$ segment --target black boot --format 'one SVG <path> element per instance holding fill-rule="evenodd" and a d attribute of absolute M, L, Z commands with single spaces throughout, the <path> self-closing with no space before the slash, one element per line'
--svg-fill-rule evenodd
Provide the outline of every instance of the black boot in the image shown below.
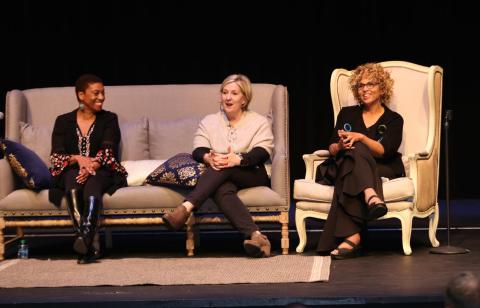
<path fill-rule="evenodd" d="M 67 210 L 72 221 L 73 228 L 77 235 L 81 234 L 81 227 L 82 219 L 81 215 L 83 208 L 83 203 L 82 192 L 76 189 L 73 189 L 68 192 L 66 196 L 67 204 Z"/>
<path fill-rule="evenodd" d="M 82 222 L 81 227 L 81 232 L 75 241 L 74 246 L 74 250 L 80 254 L 85 255 L 90 251 L 94 238 L 95 234 L 97 233 L 100 213 L 100 209 L 96 201 L 95 197 L 89 196 L 88 204 L 85 208 Z"/>
<path fill-rule="evenodd" d="M 101 248 L 100 240 L 98 232 L 94 237 L 94 239 L 89 251 L 84 255 L 80 255 L 77 260 L 78 265 L 79 264 L 86 264 L 96 262 L 96 260 L 102 257 L 103 255 Z"/>

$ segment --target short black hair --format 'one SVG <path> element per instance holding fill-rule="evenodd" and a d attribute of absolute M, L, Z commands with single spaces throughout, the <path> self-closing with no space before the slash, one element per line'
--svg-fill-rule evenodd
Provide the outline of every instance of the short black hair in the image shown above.
<path fill-rule="evenodd" d="M 102 83 L 103 85 L 103 80 L 99 77 L 95 75 L 91 74 L 84 74 L 79 77 L 75 83 L 75 92 L 77 97 L 77 101 L 79 99 L 78 94 L 79 92 L 83 92 L 88 88 L 89 84 L 98 83 Z"/>

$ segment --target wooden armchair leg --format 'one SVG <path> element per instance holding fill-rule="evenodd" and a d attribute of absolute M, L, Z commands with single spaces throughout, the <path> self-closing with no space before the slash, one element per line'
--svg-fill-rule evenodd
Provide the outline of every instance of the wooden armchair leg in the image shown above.
<path fill-rule="evenodd" d="M 307 241 L 306 227 L 304 211 L 296 208 L 296 212 L 295 217 L 297 233 L 299 238 L 299 243 L 296 249 L 297 254 L 298 253 L 302 253 L 304 251 Z"/>
<path fill-rule="evenodd" d="M 439 219 L 439 209 L 438 204 L 436 204 L 434 213 L 430 215 L 429 220 L 429 228 L 428 233 L 429 231 L 429 237 L 432 247 L 436 247 L 440 246 L 440 242 L 437 240 L 436 235 Z"/>

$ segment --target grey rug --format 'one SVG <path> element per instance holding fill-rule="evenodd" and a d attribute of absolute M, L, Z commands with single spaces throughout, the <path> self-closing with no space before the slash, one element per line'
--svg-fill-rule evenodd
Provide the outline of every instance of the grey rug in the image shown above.
<path fill-rule="evenodd" d="M 269 258 L 253 259 L 244 257 L 204 258 L 195 257 L 189 258 L 140 258 L 102 259 L 97 263 L 85 265 L 78 265 L 74 259 L 65 260 L 19 259 L 7 260 L 0 262 L 0 288 L 60 287 L 71 286 L 96 286 L 103 285 L 118 286 L 151 284 L 156 285 L 183 285 L 253 283 L 283 283 L 328 281 L 330 270 L 331 257 L 291 255 L 280 255 Z"/>

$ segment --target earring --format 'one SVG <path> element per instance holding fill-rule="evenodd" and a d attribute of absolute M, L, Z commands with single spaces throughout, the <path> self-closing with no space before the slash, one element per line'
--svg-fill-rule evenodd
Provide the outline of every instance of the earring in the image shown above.
<path fill-rule="evenodd" d="M 79 109 L 82 110 L 84 109 L 85 105 L 83 103 L 79 103 Z"/>

